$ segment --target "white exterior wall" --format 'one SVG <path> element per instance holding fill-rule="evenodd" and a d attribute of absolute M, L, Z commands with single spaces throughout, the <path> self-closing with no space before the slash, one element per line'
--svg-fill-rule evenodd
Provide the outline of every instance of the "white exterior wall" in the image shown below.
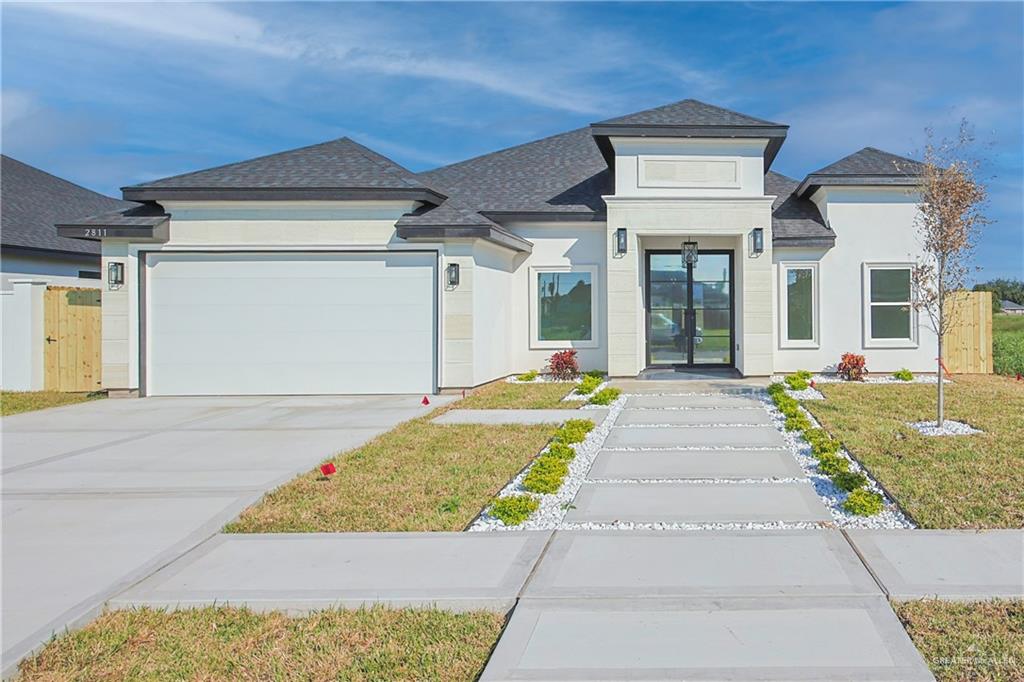
<path fill-rule="evenodd" d="M 833 371 L 844 351 L 865 355 L 869 371 L 887 373 L 905 367 L 915 372 L 935 371 L 936 337 L 920 314 L 917 319 L 918 339 L 915 348 L 890 348 L 866 347 L 865 288 L 863 264 L 868 263 L 912 263 L 922 255 L 914 224 L 917 199 L 902 188 L 866 187 L 820 188 L 812 197 L 836 234 L 836 245 L 830 249 L 776 249 L 773 256 L 774 272 L 772 279 L 775 305 L 773 318 L 775 371 L 788 372 L 800 369 Z M 818 263 L 819 321 L 817 348 L 783 348 L 779 310 L 784 303 L 780 263 L 807 261 Z"/>
<path fill-rule="evenodd" d="M 2 354 L 0 360 L 0 388 L 11 391 L 36 391 L 44 389 L 44 369 L 45 325 L 44 294 L 47 282 L 39 280 L 13 280 L 11 284 L 11 290 L 0 292 L 0 336 L 2 340 Z"/>
<path fill-rule="evenodd" d="M 479 385 L 509 375 L 515 371 L 513 356 L 512 310 L 514 271 L 516 255 L 507 249 L 482 241 L 476 241 L 473 246 L 473 266 L 472 273 L 474 290 L 472 320 L 473 340 L 473 385 Z"/>
<path fill-rule="evenodd" d="M 0 289 L 8 291 L 12 289 L 11 280 L 26 279 L 45 280 L 46 283 L 57 286 L 100 288 L 100 280 L 79 277 L 79 271 L 100 271 L 101 261 L 99 255 L 68 256 L 64 257 L 29 254 L 5 248 L 0 255 Z"/>

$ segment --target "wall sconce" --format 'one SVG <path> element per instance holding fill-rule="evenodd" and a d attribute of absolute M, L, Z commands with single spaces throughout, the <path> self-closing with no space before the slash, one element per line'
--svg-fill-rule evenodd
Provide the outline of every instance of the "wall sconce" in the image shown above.
<path fill-rule="evenodd" d="M 752 230 L 752 253 L 755 255 L 761 255 L 764 251 L 764 229 L 759 227 Z"/>
<path fill-rule="evenodd" d="M 446 268 L 446 283 L 449 288 L 454 288 L 459 285 L 460 277 L 460 267 L 458 263 L 449 263 Z"/>
<path fill-rule="evenodd" d="M 117 289 L 124 285 L 124 262 L 109 262 L 107 272 L 108 285 L 110 289 Z"/>
<path fill-rule="evenodd" d="M 619 255 L 623 255 L 627 253 L 627 232 L 625 228 L 618 228 L 616 231 L 616 253 Z"/>
<path fill-rule="evenodd" d="M 694 241 L 682 242 L 681 252 L 682 260 L 683 265 L 695 265 L 698 261 L 698 243 Z"/>

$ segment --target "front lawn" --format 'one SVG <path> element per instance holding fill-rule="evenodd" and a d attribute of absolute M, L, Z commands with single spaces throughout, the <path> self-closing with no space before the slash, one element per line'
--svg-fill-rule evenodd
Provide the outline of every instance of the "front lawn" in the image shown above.
<path fill-rule="evenodd" d="M 993 316 L 992 345 L 994 371 L 998 374 L 1015 375 L 1019 373 L 1024 374 L 1024 315 L 997 314 Z"/>
<path fill-rule="evenodd" d="M 998 376 L 960 375 L 946 389 L 946 418 L 963 421 L 985 432 L 976 436 L 924 437 L 906 423 L 934 419 L 936 386 L 922 384 L 876 385 L 819 384 L 826 401 L 804 401 L 803 405 L 857 458 L 923 528 L 1019 528 L 1024 526 L 1024 415 L 1024 383 Z"/>
<path fill-rule="evenodd" d="M 995 682 L 1009 682 L 1024 679 L 1024 600 L 999 600 L 975 603 L 962 603 L 933 600 L 893 603 L 895 610 L 907 631 L 940 682 L 983 680 Z"/>
<path fill-rule="evenodd" d="M 298 617 L 224 607 L 168 612 L 150 609 L 107 612 L 82 629 L 57 638 L 36 655 L 20 663 L 21 682 L 60 680 L 341 680 L 404 680 L 421 679 L 456 681 L 476 679 L 500 633 L 505 616 L 491 612 L 452 613 L 436 610 L 391 610 L 380 608 L 346 611 L 329 610 Z"/>
<path fill-rule="evenodd" d="M 102 392 L 79 393 L 69 393 L 53 391 L 34 391 L 26 392 L 0 391 L 0 416 L 7 416 L 25 412 L 79 403 L 105 397 Z"/>
<path fill-rule="evenodd" d="M 562 401 L 577 385 L 569 383 L 531 383 L 521 384 L 511 383 L 501 380 L 478 388 L 454 407 L 469 409 L 578 409 L 585 401 Z"/>
<path fill-rule="evenodd" d="M 226 527 L 225 532 L 253 533 L 282 532 L 405 531 L 461 531 L 502 488 L 542 449 L 555 431 L 555 425 L 488 425 L 468 424 L 442 425 L 431 423 L 431 418 L 449 408 L 462 406 L 462 401 L 404 423 L 360 447 L 332 458 L 338 472 L 325 481 L 318 469 L 306 473 L 265 496 Z"/>

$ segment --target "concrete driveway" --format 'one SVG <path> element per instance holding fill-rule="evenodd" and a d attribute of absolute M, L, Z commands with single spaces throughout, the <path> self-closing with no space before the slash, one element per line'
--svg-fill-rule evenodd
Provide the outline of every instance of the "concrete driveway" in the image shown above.
<path fill-rule="evenodd" d="M 430 407 L 420 406 L 421 396 L 303 397 L 214 397 L 105 400 L 2 418 L 3 583 L 2 587 L 3 671 L 8 675 L 18 660 L 54 633 L 92 619 L 104 601 L 207 539 L 261 495 L 332 454 L 356 446 L 406 420 L 425 413 L 452 398 L 437 396 Z"/>

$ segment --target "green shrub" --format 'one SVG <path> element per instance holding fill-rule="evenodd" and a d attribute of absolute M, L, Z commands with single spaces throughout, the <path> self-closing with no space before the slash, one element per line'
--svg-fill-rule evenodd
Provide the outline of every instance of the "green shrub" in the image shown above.
<path fill-rule="evenodd" d="M 570 419 L 554 433 L 553 441 L 569 444 L 578 443 L 583 441 L 588 433 L 595 427 L 592 421 L 584 419 Z"/>
<path fill-rule="evenodd" d="M 850 494 L 842 506 L 844 510 L 850 513 L 861 516 L 871 516 L 877 514 L 883 510 L 883 499 L 878 493 L 865 489 L 859 489 L 850 493 Z"/>
<path fill-rule="evenodd" d="M 595 391 L 602 382 L 603 380 L 599 377 L 594 377 L 589 375 L 585 375 L 576 389 L 576 393 L 580 395 L 587 395 Z"/>
<path fill-rule="evenodd" d="M 824 474 L 828 476 L 833 476 L 838 473 L 849 470 L 849 461 L 842 457 L 836 454 L 827 453 L 818 458 L 818 464 L 819 470 Z"/>
<path fill-rule="evenodd" d="M 787 416 L 785 423 L 785 429 L 788 431 L 803 431 L 809 429 L 811 426 L 810 422 L 806 416 L 800 413 L 791 416 Z"/>
<path fill-rule="evenodd" d="M 535 370 L 531 370 L 517 376 L 518 381 L 526 382 L 530 382 L 535 380 L 538 376 L 538 372 Z"/>
<path fill-rule="evenodd" d="M 824 429 L 818 428 L 811 428 L 803 431 L 803 436 L 806 441 L 813 446 L 817 442 L 831 439 L 831 437 Z"/>
<path fill-rule="evenodd" d="M 797 400 L 785 394 L 780 394 L 775 397 L 775 403 L 777 407 L 783 414 L 788 416 L 799 413 L 799 404 Z"/>
<path fill-rule="evenodd" d="M 789 374 L 784 380 L 791 390 L 799 391 L 808 388 L 808 383 L 806 379 L 796 374 Z"/>
<path fill-rule="evenodd" d="M 490 510 L 490 514 L 501 521 L 507 526 L 515 526 L 526 520 L 539 506 L 539 501 L 528 495 L 515 495 L 499 498 L 492 503 Z"/>
<path fill-rule="evenodd" d="M 908 368 L 905 368 L 895 371 L 892 376 L 896 379 L 902 381 L 908 382 L 913 380 L 913 374 Z"/>
<path fill-rule="evenodd" d="M 553 456 L 541 456 L 534 463 L 524 478 L 523 487 L 530 492 L 548 494 L 557 492 L 561 486 L 562 482 L 568 471 L 568 462 Z"/>
<path fill-rule="evenodd" d="M 588 402 L 595 405 L 608 405 L 615 401 L 620 396 L 621 392 L 620 388 L 606 387 L 593 395 Z"/>
<path fill-rule="evenodd" d="M 837 455 L 841 447 L 841 443 L 837 440 L 830 437 L 824 439 L 820 439 L 811 444 L 812 455 L 819 459 L 826 455 Z"/>
<path fill-rule="evenodd" d="M 1024 334 L 1019 331 L 995 331 L 992 337 L 993 369 L 995 373 L 1005 375 L 1024 374 Z"/>
<path fill-rule="evenodd" d="M 809 382 L 813 377 L 813 373 L 807 370 L 801 369 L 794 372 L 794 375 L 804 380 Z"/>
<path fill-rule="evenodd" d="M 589 370 L 583 373 L 586 376 L 597 378 L 603 380 L 607 376 L 607 372 L 600 370 Z"/>
<path fill-rule="evenodd" d="M 567 444 L 560 442 L 553 442 L 544 456 L 549 456 L 566 461 L 570 461 L 574 459 L 576 455 L 575 450 Z"/>
<path fill-rule="evenodd" d="M 767 387 L 767 391 L 769 395 L 774 399 L 778 395 L 784 395 L 785 391 L 785 385 L 780 382 L 774 382 Z"/>
<path fill-rule="evenodd" d="M 868 480 L 862 473 L 849 471 L 840 471 L 831 476 L 832 481 L 836 486 L 845 491 L 850 492 L 854 491 L 867 485 Z"/>

